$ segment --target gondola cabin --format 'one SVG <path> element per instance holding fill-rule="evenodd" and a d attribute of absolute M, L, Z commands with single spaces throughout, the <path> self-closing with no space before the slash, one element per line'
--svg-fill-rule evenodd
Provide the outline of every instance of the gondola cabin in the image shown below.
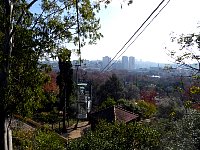
<path fill-rule="evenodd" d="M 87 83 L 78 83 L 77 86 L 78 91 L 77 92 L 77 118 L 80 119 L 87 119 L 88 115 L 89 111 L 90 113 L 92 102 L 92 91 L 91 84 Z"/>

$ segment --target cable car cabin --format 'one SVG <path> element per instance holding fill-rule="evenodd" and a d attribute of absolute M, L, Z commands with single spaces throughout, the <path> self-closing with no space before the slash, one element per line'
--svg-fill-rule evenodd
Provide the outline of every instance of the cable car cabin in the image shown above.
<path fill-rule="evenodd" d="M 78 95 L 77 100 L 77 118 L 80 119 L 87 119 L 88 113 L 90 112 L 92 103 L 92 91 L 91 84 L 87 83 L 78 83 L 77 86 L 77 97 Z"/>

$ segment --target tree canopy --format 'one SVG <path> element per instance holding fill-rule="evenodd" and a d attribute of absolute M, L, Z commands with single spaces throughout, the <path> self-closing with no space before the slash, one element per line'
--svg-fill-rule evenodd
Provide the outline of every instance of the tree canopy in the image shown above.
<path fill-rule="evenodd" d="M 123 91 L 124 91 L 122 83 L 120 81 L 116 75 L 117 74 L 112 74 L 112 76 L 110 76 L 108 80 L 106 80 L 104 84 L 100 86 L 98 93 L 99 97 L 98 95 L 100 103 L 106 100 L 108 99 L 106 98 L 113 98 L 114 100 L 115 101 L 120 100 L 118 99 L 123 98 Z"/>
<path fill-rule="evenodd" d="M 21 112 L 25 115 L 41 105 L 40 101 L 44 98 L 43 89 L 43 84 L 47 81 L 47 77 L 45 73 L 47 66 L 41 63 L 42 60 L 50 58 L 56 58 L 60 54 L 70 50 L 74 50 L 80 54 L 79 48 L 69 49 L 73 45 L 80 43 L 80 46 L 84 46 L 87 41 L 90 45 L 94 43 L 103 36 L 97 31 L 100 29 L 99 20 L 95 17 L 99 9 L 99 4 L 90 2 L 90 0 L 86 0 L 76 1 L 72 0 L 68 1 L 46 0 L 39 1 L 35 0 L 29 1 L 18 1 L 4 0 L 0 2 L 0 60 L 0 87 L 1 91 L 0 96 L 1 101 L 0 106 L 0 149 L 7 149 L 7 144 L 5 141 L 4 135 L 7 129 L 6 122 L 9 116 L 16 111 Z"/>

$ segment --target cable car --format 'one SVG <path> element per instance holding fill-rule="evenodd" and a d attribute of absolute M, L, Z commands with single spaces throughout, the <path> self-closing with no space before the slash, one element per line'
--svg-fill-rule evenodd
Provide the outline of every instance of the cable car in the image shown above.
<path fill-rule="evenodd" d="M 90 83 L 78 83 L 77 86 L 77 118 L 80 119 L 87 119 L 88 114 L 91 110 L 92 102 L 92 87 Z"/>

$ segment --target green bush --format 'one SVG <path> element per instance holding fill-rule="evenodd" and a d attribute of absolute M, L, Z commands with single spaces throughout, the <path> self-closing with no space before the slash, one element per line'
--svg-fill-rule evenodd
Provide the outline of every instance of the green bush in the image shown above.
<path fill-rule="evenodd" d="M 184 107 L 179 104 L 180 103 L 176 101 L 178 100 L 172 99 L 163 99 L 162 103 L 161 101 L 160 103 L 157 107 L 158 113 L 157 111 L 157 116 L 158 118 L 173 119 L 175 120 L 180 119 L 184 116 L 185 111 Z"/>
<path fill-rule="evenodd" d="M 102 109 L 112 106 L 116 105 L 117 104 L 114 100 L 114 99 L 109 97 L 108 99 L 107 97 L 107 100 L 102 102 L 101 106 L 98 108 Z"/>
<path fill-rule="evenodd" d="M 166 150 L 170 149 L 175 150 L 180 150 L 178 149 L 185 150 L 195 150 L 200 149 L 200 114 L 192 111 L 181 119 L 174 121 L 169 122 L 169 121 L 164 124 L 164 128 L 160 126 L 160 129 L 164 129 L 164 132 L 162 131 L 159 132 L 163 132 L 161 140 L 161 145 L 164 147 L 161 149 Z"/>
<path fill-rule="evenodd" d="M 37 129 L 35 130 L 26 130 L 28 131 L 22 130 L 14 130 L 13 133 L 13 141 L 14 149 L 31 150 L 62 150 L 66 149 L 64 140 L 55 133 L 51 131 L 45 130 Z"/>
<path fill-rule="evenodd" d="M 143 118 L 150 118 L 154 116 L 156 114 L 157 110 L 156 106 L 154 104 L 147 102 L 143 100 L 139 100 L 139 102 L 138 100 L 136 105 L 139 107 L 140 113 L 141 113 Z"/>
<path fill-rule="evenodd" d="M 88 133 L 81 138 L 70 142 L 68 146 L 68 150 L 121 150 L 126 150 L 141 149 L 145 150 L 146 149 L 158 149 L 159 147 L 159 133 L 155 130 L 147 126 L 137 123 L 127 124 L 129 125 L 123 124 L 113 124 L 109 123 L 101 122 L 98 126 L 96 130 Z"/>

